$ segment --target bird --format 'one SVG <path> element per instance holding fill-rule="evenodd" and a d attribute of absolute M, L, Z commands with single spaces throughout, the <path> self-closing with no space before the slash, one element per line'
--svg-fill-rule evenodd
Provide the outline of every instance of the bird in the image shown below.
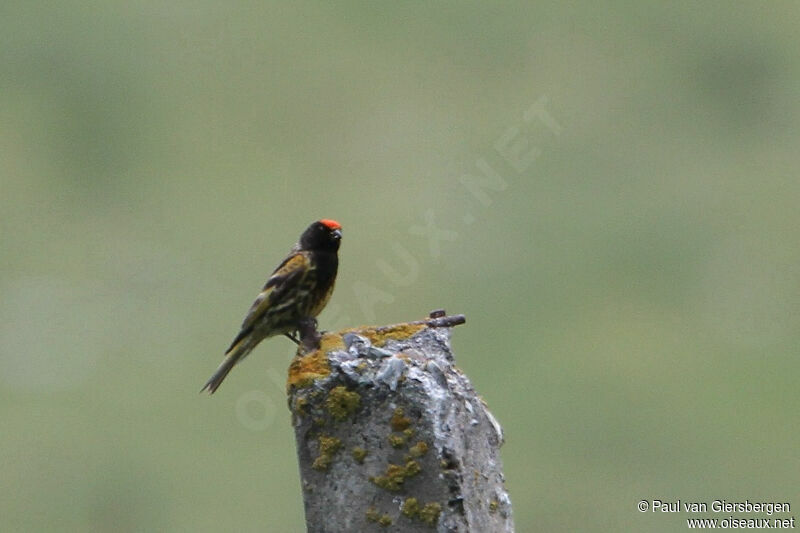
<path fill-rule="evenodd" d="M 283 334 L 298 344 L 300 343 L 293 333 L 303 328 L 311 320 L 316 328 L 315 317 L 321 312 L 331 297 L 334 288 L 338 267 L 338 255 L 342 234 L 342 227 L 337 221 L 330 219 L 321 219 L 309 225 L 287 256 L 272 273 L 250 308 L 237 335 L 226 352 L 222 362 L 200 392 L 214 393 L 234 366 L 241 361 L 265 338 Z"/>

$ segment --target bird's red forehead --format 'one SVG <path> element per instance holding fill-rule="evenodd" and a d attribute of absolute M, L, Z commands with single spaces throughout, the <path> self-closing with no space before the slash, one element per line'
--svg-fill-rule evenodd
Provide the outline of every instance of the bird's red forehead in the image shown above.
<path fill-rule="evenodd" d="M 336 221 L 331 219 L 323 219 L 319 222 L 331 230 L 334 230 L 341 229 L 341 225 Z"/>

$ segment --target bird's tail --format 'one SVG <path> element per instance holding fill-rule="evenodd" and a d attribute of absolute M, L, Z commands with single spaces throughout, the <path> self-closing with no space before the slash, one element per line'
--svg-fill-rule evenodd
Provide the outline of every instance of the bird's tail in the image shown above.
<path fill-rule="evenodd" d="M 252 347 L 245 337 L 237 342 L 227 351 L 224 359 L 218 368 L 201 390 L 201 393 L 208 390 L 210 394 L 214 393 L 234 366 L 250 352 Z"/>

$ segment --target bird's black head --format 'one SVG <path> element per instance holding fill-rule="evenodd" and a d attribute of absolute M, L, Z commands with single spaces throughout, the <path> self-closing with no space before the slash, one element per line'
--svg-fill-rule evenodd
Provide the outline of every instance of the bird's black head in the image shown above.
<path fill-rule="evenodd" d="M 301 236 L 299 243 L 302 250 L 337 252 L 339 248 L 342 233 L 340 224 L 334 220 L 328 219 L 323 219 L 311 224 L 304 232 Z"/>

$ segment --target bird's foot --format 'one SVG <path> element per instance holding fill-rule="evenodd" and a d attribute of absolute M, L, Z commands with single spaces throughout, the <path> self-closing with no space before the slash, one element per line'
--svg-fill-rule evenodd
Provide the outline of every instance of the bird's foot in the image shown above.
<path fill-rule="evenodd" d="M 299 321 L 298 326 L 298 331 L 300 338 L 301 344 L 306 351 L 311 351 L 319 348 L 321 336 L 317 330 L 317 320 L 312 317 L 307 317 Z"/>

